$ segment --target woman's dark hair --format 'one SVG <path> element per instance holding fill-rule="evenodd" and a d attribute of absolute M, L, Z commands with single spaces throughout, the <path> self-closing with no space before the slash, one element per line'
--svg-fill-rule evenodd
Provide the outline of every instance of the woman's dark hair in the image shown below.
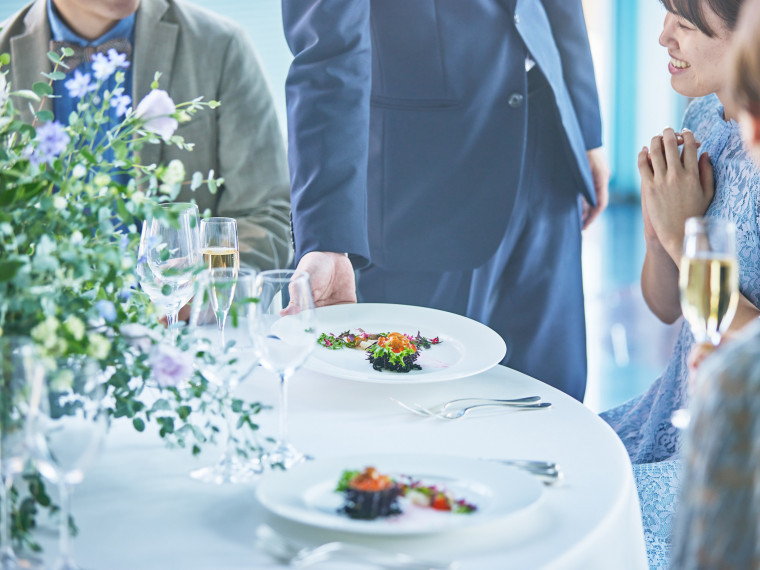
<path fill-rule="evenodd" d="M 707 23 L 705 15 L 705 10 L 710 10 L 716 14 L 726 25 L 731 31 L 735 28 L 737 23 L 740 9 L 742 4 L 742 0 L 660 0 L 667 11 L 683 18 L 695 26 L 709 37 L 714 37 L 716 32 Z"/>

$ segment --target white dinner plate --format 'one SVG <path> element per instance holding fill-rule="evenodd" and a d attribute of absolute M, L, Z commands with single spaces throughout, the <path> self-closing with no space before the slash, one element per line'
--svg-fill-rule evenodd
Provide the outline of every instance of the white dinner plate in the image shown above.
<path fill-rule="evenodd" d="M 385 535 L 412 535 L 436 533 L 495 522 L 511 517 L 535 504 L 543 494 L 543 486 L 532 476 L 514 468 L 489 461 L 449 456 L 410 454 L 377 454 L 319 459 L 295 466 L 287 472 L 268 471 L 257 485 L 256 495 L 259 502 L 268 510 L 287 519 L 309 525 L 333 530 L 362 534 Z M 371 520 L 352 519 L 340 511 L 343 504 L 343 495 L 334 490 L 344 470 L 361 470 L 371 465 L 381 473 L 397 478 L 403 475 L 409 476 L 423 484 L 443 487 L 457 499 L 463 499 L 477 507 L 474 512 L 467 514 L 456 514 L 411 504 L 405 497 L 400 499 L 402 514 Z"/>
<path fill-rule="evenodd" d="M 416 362 L 423 368 L 405 373 L 374 370 L 368 360 L 365 351 L 345 348 L 334 350 L 319 346 L 315 348 L 305 365 L 308 369 L 336 377 L 374 383 L 420 383 L 450 380 L 471 376 L 487 370 L 500 362 L 506 354 L 507 347 L 503 339 L 492 329 L 471 319 L 444 311 L 414 306 L 387 304 L 360 303 L 328 306 L 316 309 L 318 332 L 338 335 L 346 331 L 356 332 L 359 328 L 368 333 L 395 332 L 413 335 L 418 333 L 427 338 L 439 337 L 441 343 L 422 350 Z"/>

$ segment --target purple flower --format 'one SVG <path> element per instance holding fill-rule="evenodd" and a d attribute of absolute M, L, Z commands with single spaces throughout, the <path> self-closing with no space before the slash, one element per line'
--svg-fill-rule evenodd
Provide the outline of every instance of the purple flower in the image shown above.
<path fill-rule="evenodd" d="M 109 300 L 101 299 L 95 303 L 95 307 L 99 313 L 105 320 L 107 322 L 113 322 L 117 318 L 117 314 L 116 309 L 113 303 Z"/>
<path fill-rule="evenodd" d="M 46 123 L 36 129 L 36 147 L 27 147 L 24 152 L 24 156 L 26 156 L 34 167 L 38 167 L 43 163 L 52 163 L 66 148 L 70 140 L 70 138 L 65 129 L 59 122 L 55 121 L 54 122 Z"/>
<path fill-rule="evenodd" d="M 131 104 L 131 100 L 130 96 L 119 93 L 114 93 L 110 100 L 110 106 L 116 109 L 116 113 L 118 117 L 124 116 L 128 111 Z"/>
<path fill-rule="evenodd" d="M 163 343 L 159 343 L 153 349 L 150 356 L 150 362 L 154 378 L 158 385 L 162 387 L 176 387 L 188 379 L 192 372 L 192 366 L 186 354 L 177 348 L 173 346 Z"/>
<path fill-rule="evenodd" d="M 143 120 L 145 130 L 153 132 L 166 139 L 172 136 L 178 126 L 178 121 L 170 116 L 176 111 L 176 107 L 173 101 L 166 91 L 157 89 L 153 89 L 140 101 L 135 112 L 135 116 Z"/>
<path fill-rule="evenodd" d="M 74 70 L 74 77 L 66 81 L 64 85 L 68 91 L 69 97 L 73 99 L 80 98 L 86 95 L 87 93 L 97 89 L 96 85 L 91 83 L 91 77 L 89 73 L 82 74 L 79 70 Z"/>

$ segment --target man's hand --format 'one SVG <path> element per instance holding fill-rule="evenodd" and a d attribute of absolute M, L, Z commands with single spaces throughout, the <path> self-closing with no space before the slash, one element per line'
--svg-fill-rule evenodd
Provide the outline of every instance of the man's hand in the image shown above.
<path fill-rule="evenodd" d="M 344 303 L 357 303 L 355 277 L 353 267 L 347 256 L 341 253 L 325 252 L 309 252 L 303 256 L 295 270 L 309 273 L 313 296 L 316 307 Z"/>
<path fill-rule="evenodd" d="M 601 147 L 587 151 L 587 156 L 593 180 L 596 197 L 596 206 L 593 207 L 584 200 L 583 209 L 583 229 L 585 229 L 607 208 L 609 201 L 609 186 L 610 172 L 602 151 Z"/>

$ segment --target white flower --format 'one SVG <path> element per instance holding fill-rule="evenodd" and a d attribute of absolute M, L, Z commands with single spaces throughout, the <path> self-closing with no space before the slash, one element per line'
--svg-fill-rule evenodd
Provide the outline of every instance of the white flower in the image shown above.
<path fill-rule="evenodd" d="M 75 230 L 72 234 L 70 240 L 73 245 L 77 245 L 82 243 L 84 240 L 83 234 L 78 230 Z"/>
<path fill-rule="evenodd" d="M 80 341 L 84 338 L 85 330 L 85 326 L 82 320 L 75 316 L 71 315 L 64 321 L 64 328 L 73 336 L 75 340 Z"/>
<path fill-rule="evenodd" d="M 72 178 L 77 179 L 81 179 L 87 174 L 87 170 L 85 166 L 81 164 L 76 164 L 73 168 L 71 174 Z"/>
<path fill-rule="evenodd" d="M 166 184 L 173 185 L 180 184 L 184 181 L 185 175 L 185 169 L 183 164 L 179 159 L 174 159 L 169 162 L 165 171 L 163 179 Z"/>
<path fill-rule="evenodd" d="M 53 200 L 53 205 L 55 209 L 59 210 L 63 210 L 67 207 L 67 203 L 66 199 L 59 195 L 56 195 Z"/>
<path fill-rule="evenodd" d="M 153 132 L 165 139 L 171 138 L 178 126 L 178 121 L 170 116 L 176 111 L 176 107 L 173 101 L 166 91 L 158 89 L 153 89 L 141 100 L 137 106 L 135 113 L 136 117 L 144 120 L 144 128 L 148 131 Z"/>
<path fill-rule="evenodd" d="M 87 354 L 92 357 L 99 360 L 105 359 L 107 357 L 111 347 L 111 343 L 107 338 L 100 334 L 96 333 L 92 333 L 88 335 L 89 347 L 88 345 Z"/>

